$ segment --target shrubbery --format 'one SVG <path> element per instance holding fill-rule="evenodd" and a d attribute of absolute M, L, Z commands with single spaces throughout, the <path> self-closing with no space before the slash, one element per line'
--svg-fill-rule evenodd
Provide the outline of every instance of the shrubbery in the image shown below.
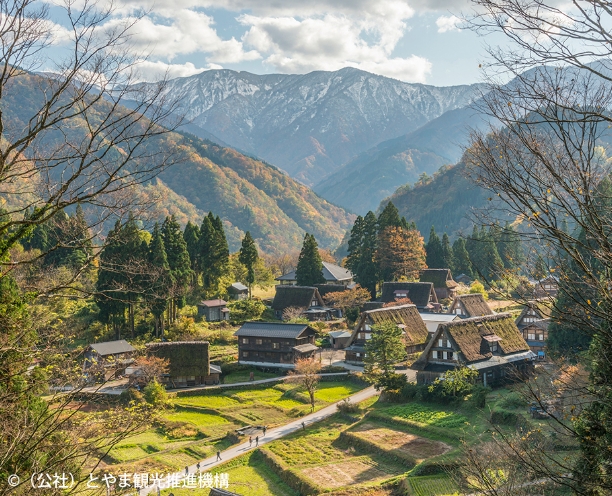
<path fill-rule="evenodd" d="M 143 390 L 144 400 L 145 398 L 146 402 L 153 406 L 166 406 L 169 402 L 169 398 L 165 388 L 160 383 L 153 379 Z"/>

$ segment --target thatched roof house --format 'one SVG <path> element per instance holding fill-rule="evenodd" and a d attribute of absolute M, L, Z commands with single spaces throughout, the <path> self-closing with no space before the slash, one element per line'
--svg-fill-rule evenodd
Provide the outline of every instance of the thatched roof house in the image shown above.
<path fill-rule="evenodd" d="M 347 344 L 346 353 L 346 361 L 350 363 L 361 363 L 365 354 L 365 346 L 373 331 L 372 326 L 388 323 L 393 324 L 402 329 L 406 345 L 406 349 L 409 354 L 424 350 L 429 334 L 416 306 L 411 304 L 403 305 L 382 308 L 363 312 L 353 331 L 352 335 Z"/>
<path fill-rule="evenodd" d="M 429 282 L 433 283 L 435 292 L 437 296 L 438 300 L 449 298 L 454 298 L 458 284 L 453 279 L 450 269 L 426 269 L 421 272 L 420 278 L 420 282 Z"/>
<path fill-rule="evenodd" d="M 479 293 L 474 294 L 456 295 L 448 313 L 458 315 L 463 318 L 468 318 L 477 317 L 495 314 L 486 301 L 483 295 Z"/>
<path fill-rule="evenodd" d="M 429 383 L 448 370 L 464 365 L 477 370 L 485 386 L 509 378 L 509 368 L 522 372 L 529 372 L 533 364 L 534 353 L 530 349 L 509 312 L 493 315 L 464 319 L 440 325 L 418 360 L 413 364 L 413 368 L 418 370 L 417 379 L 419 383 Z"/>
<path fill-rule="evenodd" d="M 432 311 L 436 310 L 439 306 L 433 283 L 429 282 L 383 282 L 382 292 L 380 300 L 384 303 L 388 303 L 407 298 L 421 311 L 427 310 Z"/>
<path fill-rule="evenodd" d="M 325 306 L 324 302 L 317 288 L 313 287 L 288 285 L 277 285 L 274 299 L 271 306 L 274 311 L 277 318 L 283 318 L 283 314 L 286 309 L 293 308 L 299 309 L 310 320 L 329 320 L 333 317 L 333 313 L 331 309 Z"/>
<path fill-rule="evenodd" d="M 211 384 L 219 382 L 219 378 L 220 368 L 210 365 L 209 356 L 209 343 L 205 341 L 182 341 L 178 342 L 170 342 L 150 343 L 146 345 L 148 355 L 157 357 L 169 360 L 169 368 L 167 381 L 175 387 L 179 387 L 203 384 Z"/>

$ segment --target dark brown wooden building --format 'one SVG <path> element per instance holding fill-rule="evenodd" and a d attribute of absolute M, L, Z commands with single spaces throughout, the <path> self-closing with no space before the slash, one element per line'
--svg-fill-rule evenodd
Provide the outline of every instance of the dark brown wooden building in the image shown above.
<path fill-rule="evenodd" d="M 389 303 L 408 298 L 417 308 L 420 312 L 431 312 L 440 311 L 441 306 L 438 302 L 433 283 L 429 282 L 384 282 L 380 301 L 384 303 Z"/>
<path fill-rule="evenodd" d="M 517 326 L 522 333 L 530 348 L 537 356 L 539 360 L 546 360 L 546 341 L 548 338 L 548 329 L 550 322 L 551 309 L 546 300 L 534 300 L 527 303 L 516 321 Z"/>
<path fill-rule="evenodd" d="M 429 282 L 433 283 L 435 291 L 438 301 L 443 299 L 454 298 L 458 284 L 453 279 L 450 269 L 426 269 L 421 272 L 420 278 L 420 282 Z"/>
<path fill-rule="evenodd" d="M 246 322 L 234 334 L 238 339 L 239 363 L 252 364 L 260 364 L 265 363 L 283 367 L 292 368 L 296 360 L 312 357 L 319 348 L 315 344 L 316 330 L 309 326 L 304 324 L 272 323 L 268 322 Z"/>
<path fill-rule="evenodd" d="M 219 366 L 211 365 L 209 359 L 209 343 L 205 341 L 179 341 L 173 342 L 150 343 L 146 345 L 148 355 L 169 360 L 169 373 L 161 378 L 170 387 L 176 388 L 208 384 L 219 384 L 221 370 Z"/>
<path fill-rule="evenodd" d="M 471 318 L 440 324 L 418 360 L 411 367 L 417 370 L 417 382 L 421 384 L 431 383 L 447 371 L 462 366 L 467 366 L 478 371 L 482 383 L 486 386 L 512 380 L 522 375 L 532 373 L 534 356 L 511 315 L 507 312 L 493 315 Z"/>
<path fill-rule="evenodd" d="M 331 320 L 338 315 L 338 310 L 325 306 L 324 302 L 317 288 L 313 287 L 289 285 L 277 285 L 274 299 L 271 306 L 274 311 L 277 318 L 282 319 L 285 309 L 294 308 L 311 321 Z"/>
<path fill-rule="evenodd" d="M 454 300 L 448 312 L 450 314 L 454 314 L 464 318 L 469 318 L 490 315 L 494 315 L 495 313 L 489 306 L 482 294 L 478 293 L 474 294 L 457 295 Z"/>
<path fill-rule="evenodd" d="M 379 324 L 392 323 L 401 328 L 405 339 L 407 353 L 412 354 L 423 350 L 430 334 L 415 305 L 409 304 L 382 308 L 363 312 L 353 331 L 352 335 L 347 344 L 345 362 L 353 364 L 362 364 L 366 353 L 365 348 L 366 344 L 372 337 L 372 326 Z"/>
<path fill-rule="evenodd" d="M 538 299 L 547 298 L 556 298 L 559 290 L 559 283 L 558 278 L 552 275 L 550 275 L 542 279 L 533 282 L 534 288 L 534 298 Z"/>
<path fill-rule="evenodd" d="M 208 322 L 224 321 L 229 320 L 229 316 L 230 312 L 225 301 L 221 299 L 215 299 L 213 300 L 207 300 L 203 301 L 198 304 L 198 315 L 203 318 Z"/>

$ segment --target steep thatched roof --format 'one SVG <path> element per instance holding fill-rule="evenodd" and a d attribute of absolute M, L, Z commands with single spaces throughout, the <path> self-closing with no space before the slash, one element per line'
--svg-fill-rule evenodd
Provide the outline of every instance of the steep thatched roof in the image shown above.
<path fill-rule="evenodd" d="M 282 311 L 287 308 L 291 307 L 304 308 L 310 307 L 313 300 L 317 300 L 319 305 L 323 306 L 323 301 L 316 287 L 313 287 L 286 285 L 277 285 L 274 299 L 271 306 L 275 311 Z"/>
<path fill-rule="evenodd" d="M 464 361 L 468 363 L 487 359 L 492 356 L 488 342 L 500 338 L 497 342 L 502 355 L 506 355 L 525 351 L 529 351 L 529 347 L 516 325 L 510 313 L 503 313 L 494 315 L 470 318 L 439 325 L 438 333 L 445 332 L 455 344 Z"/>
<path fill-rule="evenodd" d="M 184 341 L 180 342 L 173 342 L 151 343 L 147 344 L 147 354 L 169 360 L 169 373 L 171 377 L 182 376 L 204 376 L 209 375 L 210 371 L 209 358 L 209 343 L 205 341 Z"/>
<path fill-rule="evenodd" d="M 411 300 L 413 304 L 420 308 L 426 307 L 430 301 L 430 295 L 432 302 L 437 303 L 437 298 L 434 291 L 433 283 L 429 282 L 383 282 L 382 293 L 380 300 L 385 303 L 396 301 L 396 292 L 401 291 L 407 293 L 407 297 Z"/>
<path fill-rule="evenodd" d="M 520 325 L 523 319 L 531 309 L 537 314 L 533 318 L 544 319 L 548 319 L 551 317 L 552 309 L 547 303 L 550 300 L 533 300 L 526 303 L 520 315 L 516 320 L 517 325 Z"/>
<path fill-rule="evenodd" d="M 495 314 L 487 303 L 482 294 L 478 293 L 476 294 L 469 294 L 459 295 L 455 297 L 455 301 L 451 307 L 451 312 L 457 305 L 460 301 L 468 317 L 476 317 L 489 315 L 493 315 Z"/>
<path fill-rule="evenodd" d="M 342 292 L 348 290 L 348 288 L 341 284 L 320 284 L 315 286 L 318 290 L 321 297 L 325 297 L 326 294 L 333 292 Z"/>
<path fill-rule="evenodd" d="M 352 344 L 364 323 L 368 323 L 375 325 L 390 323 L 401 325 L 404 331 L 407 345 L 412 346 L 423 344 L 427 341 L 428 335 L 427 329 L 415 305 L 409 304 L 372 310 L 362 313 L 361 317 L 354 330 L 348 345 Z"/>
<path fill-rule="evenodd" d="M 433 283 L 435 288 L 440 288 L 453 289 L 458 285 L 453 279 L 450 269 L 426 269 L 421 272 L 420 281 L 423 282 L 429 282 Z"/>

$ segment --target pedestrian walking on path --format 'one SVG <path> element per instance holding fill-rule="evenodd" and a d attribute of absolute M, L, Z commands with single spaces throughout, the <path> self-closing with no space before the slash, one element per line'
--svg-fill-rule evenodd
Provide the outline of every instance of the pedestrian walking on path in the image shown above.
<path fill-rule="evenodd" d="M 256 445 L 257 447 L 259 442 L 259 438 L 257 435 L 255 439 L 256 443 Z"/>
<path fill-rule="evenodd" d="M 266 432 L 267 428 L 264 424 L 263 429 L 263 436 L 265 437 Z"/>
<path fill-rule="evenodd" d="M 302 422 L 302 427 L 304 431 L 305 429 L 305 424 L 306 423 Z"/>
<path fill-rule="evenodd" d="M 252 447 L 252 444 L 253 440 L 251 436 L 249 438 L 249 447 Z"/>
<path fill-rule="evenodd" d="M 201 465 L 199 461 L 196 466 L 197 466 L 197 470 L 200 471 L 200 470 Z"/>
<path fill-rule="evenodd" d="M 185 467 L 185 474 L 188 475 L 189 471 L 188 467 Z"/>
<path fill-rule="evenodd" d="M 221 459 L 220 451 L 217 451 L 217 461 L 220 461 Z"/>

